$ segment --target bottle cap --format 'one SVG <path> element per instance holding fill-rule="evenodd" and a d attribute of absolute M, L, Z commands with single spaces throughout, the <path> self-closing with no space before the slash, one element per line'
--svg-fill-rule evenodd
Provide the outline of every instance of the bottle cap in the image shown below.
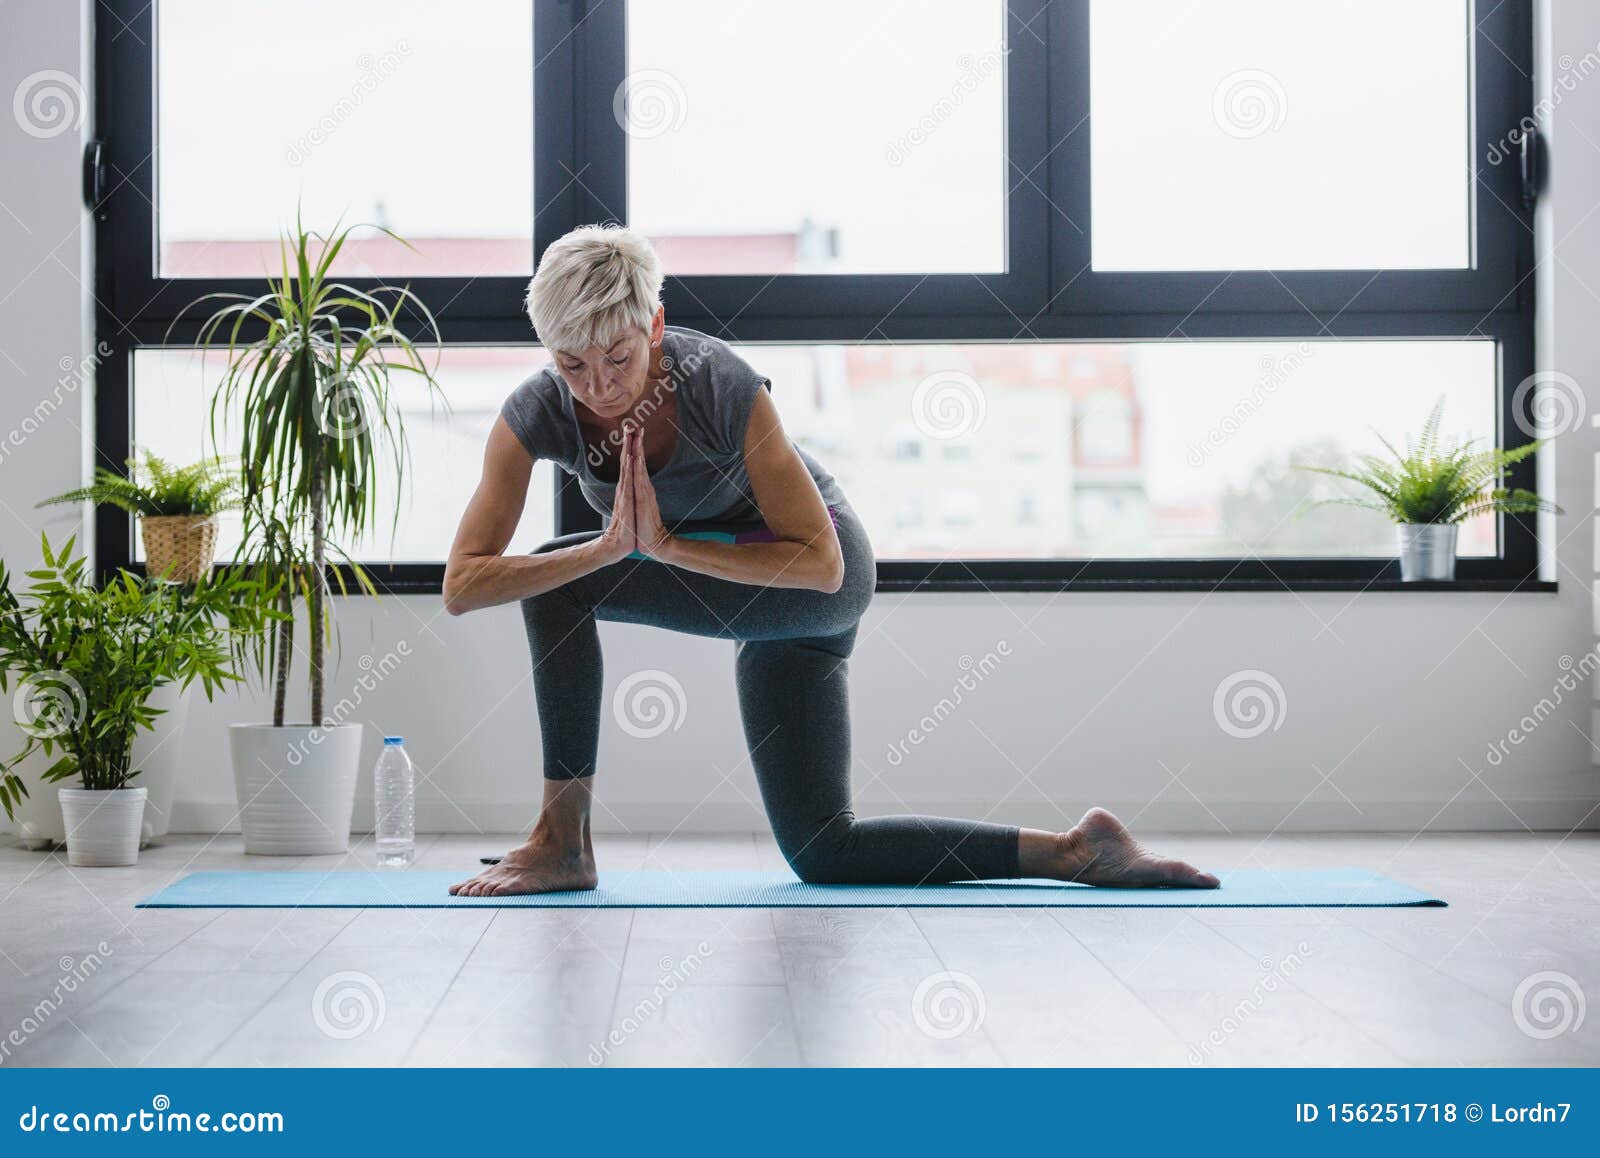
<path fill-rule="evenodd" d="M 403 744 L 403 737 L 399 736 L 384 736 L 384 746 L 398 746 Z"/>

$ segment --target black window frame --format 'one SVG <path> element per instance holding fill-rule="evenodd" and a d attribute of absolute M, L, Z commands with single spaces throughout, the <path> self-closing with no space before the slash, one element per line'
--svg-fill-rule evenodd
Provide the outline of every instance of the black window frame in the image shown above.
<path fill-rule="evenodd" d="M 1532 396 L 1516 399 L 1514 386 L 1534 373 L 1533 212 L 1516 161 L 1482 163 L 1489 142 L 1517 141 L 1533 113 L 1532 0 L 1476 1 L 1473 29 L 1473 267 L 1463 270 L 1104 273 L 1090 268 L 1089 0 L 1008 0 L 1006 17 L 1007 269 L 1002 274 L 668 276 L 663 295 L 670 321 L 745 344 L 784 343 L 1392 339 L 1493 338 L 1499 362 L 1497 438 L 1507 447 L 1525 444 L 1534 428 Z M 98 367 L 95 443 L 100 464 L 120 470 L 132 444 L 132 369 L 135 350 L 194 341 L 199 319 L 179 313 L 205 292 L 258 292 L 264 284 L 252 279 L 164 278 L 157 275 L 155 49 L 160 0 L 103 0 L 95 7 L 96 141 L 86 161 L 86 191 L 95 219 L 97 331 L 105 356 Z M 571 227 L 626 213 L 626 138 L 613 113 L 612 97 L 626 76 L 626 0 L 530 0 L 533 19 L 534 195 L 537 208 L 528 260 Z M 879 590 L 1399 589 L 1397 560 L 1376 558 L 1076 558 L 1051 559 L 879 561 Z M 406 279 L 436 313 L 447 344 L 536 345 L 521 304 L 528 276 Z M 1539 579 L 1536 521 L 1502 517 L 1498 557 L 1460 559 L 1456 585 L 1406 584 L 1405 589 L 1554 590 Z M 100 568 L 135 568 L 132 518 L 102 507 L 95 523 Z M 444 572 L 441 562 L 366 565 L 382 588 L 438 593 Z M 570 478 L 562 476 L 555 498 L 558 534 L 599 526 Z M 1512 484 L 1532 487 L 1537 467 L 1532 457 L 1511 472 Z"/>

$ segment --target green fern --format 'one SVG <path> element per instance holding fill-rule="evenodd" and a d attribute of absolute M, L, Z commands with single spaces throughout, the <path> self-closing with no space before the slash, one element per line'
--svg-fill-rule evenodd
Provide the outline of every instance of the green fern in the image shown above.
<path fill-rule="evenodd" d="M 212 459 L 177 468 L 155 454 L 145 451 L 140 465 L 133 459 L 128 460 L 129 474 L 125 476 L 100 467 L 91 486 L 76 489 L 43 501 L 38 506 L 83 502 L 114 506 L 131 514 L 152 517 L 214 514 L 238 507 L 237 473 L 223 459 Z"/>
<path fill-rule="evenodd" d="M 1527 514 L 1542 512 L 1562 513 L 1561 508 L 1528 490 L 1501 486 L 1506 469 L 1532 456 L 1548 440 L 1537 440 L 1508 451 L 1497 448 L 1475 450 L 1475 440 L 1445 446 L 1440 435 L 1444 398 L 1434 405 L 1415 443 L 1409 441 L 1403 454 L 1381 435 L 1377 435 L 1393 461 L 1371 454 L 1357 455 L 1357 469 L 1345 470 L 1306 466 L 1297 468 L 1353 482 L 1373 493 L 1373 498 L 1344 497 L 1324 500 L 1318 505 L 1347 505 L 1378 511 L 1397 524 L 1457 524 L 1484 513 Z"/>

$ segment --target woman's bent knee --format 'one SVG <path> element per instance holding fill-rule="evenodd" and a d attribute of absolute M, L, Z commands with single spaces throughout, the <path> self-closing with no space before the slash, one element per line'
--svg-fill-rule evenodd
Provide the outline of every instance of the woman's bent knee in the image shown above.
<path fill-rule="evenodd" d="M 854 879 L 848 865 L 855 821 L 852 813 L 838 815 L 802 834 L 779 834 L 780 849 L 792 870 L 801 881 L 808 884 L 833 884 L 850 883 Z"/>

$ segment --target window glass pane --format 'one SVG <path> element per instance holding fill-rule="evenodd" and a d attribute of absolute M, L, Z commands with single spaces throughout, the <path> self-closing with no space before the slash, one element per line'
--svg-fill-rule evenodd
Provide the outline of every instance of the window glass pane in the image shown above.
<path fill-rule="evenodd" d="M 440 562 L 446 557 L 461 516 L 478 482 L 485 442 L 506 397 L 520 381 L 548 362 L 544 351 L 534 347 L 452 347 L 443 350 L 436 377 L 450 406 L 449 414 L 432 410 L 422 388 L 407 374 L 394 380 L 412 453 L 407 493 L 391 543 L 389 521 L 396 506 L 390 474 L 381 482 L 379 533 L 367 544 L 342 544 L 356 558 L 378 562 Z M 134 431 L 136 444 L 174 462 L 189 463 L 209 453 L 208 435 L 211 393 L 225 365 L 224 353 L 145 348 L 134 355 Z M 553 536 L 554 467 L 547 462 L 536 465 L 521 523 L 507 551 L 528 552 Z M 239 521 L 234 515 L 224 519 L 217 557 L 230 558 L 238 547 Z M 222 449 L 226 454 L 236 450 L 237 423 L 232 424 Z"/>
<path fill-rule="evenodd" d="M 1091 0 L 1093 265 L 1103 270 L 1464 268 L 1470 264 L 1470 53 L 1472 29 L 1469 0 L 1345 0 L 1339 4 L 1251 0 Z"/>
<path fill-rule="evenodd" d="M 657 241 L 668 274 L 708 274 L 1000 272 L 1005 268 L 1004 2 L 996 0 L 814 0 L 798 8 L 736 0 L 630 0 L 628 7 L 628 77 L 614 107 L 628 135 L 628 220 Z"/>
<path fill-rule="evenodd" d="M 1445 397 L 1444 433 L 1494 442 L 1497 354 L 1492 341 L 1169 342 L 1165 343 L 896 346 L 746 346 L 741 352 L 773 380 L 775 396 L 792 437 L 834 474 L 869 528 L 880 559 L 1107 557 L 1394 556 L 1394 531 L 1381 515 L 1343 506 L 1305 507 L 1312 499 L 1358 493 L 1293 465 L 1347 465 L 1355 452 L 1382 452 L 1378 432 L 1399 446 L 1420 428 L 1434 402 Z M 1462 526 L 1462 555 L 1494 555 L 1498 549 L 1493 518 Z"/>
<path fill-rule="evenodd" d="M 335 268 L 346 276 L 521 275 L 532 270 L 532 5 L 525 0 L 475 0 L 467 4 L 441 4 L 431 0 L 282 0 L 267 7 L 245 0 L 162 0 L 158 13 L 158 124 L 160 273 L 164 276 L 256 276 L 277 269 L 276 238 L 293 224 L 298 199 L 306 226 L 326 232 L 338 218 L 383 224 L 407 238 L 417 252 L 365 230 L 341 252 Z"/>

